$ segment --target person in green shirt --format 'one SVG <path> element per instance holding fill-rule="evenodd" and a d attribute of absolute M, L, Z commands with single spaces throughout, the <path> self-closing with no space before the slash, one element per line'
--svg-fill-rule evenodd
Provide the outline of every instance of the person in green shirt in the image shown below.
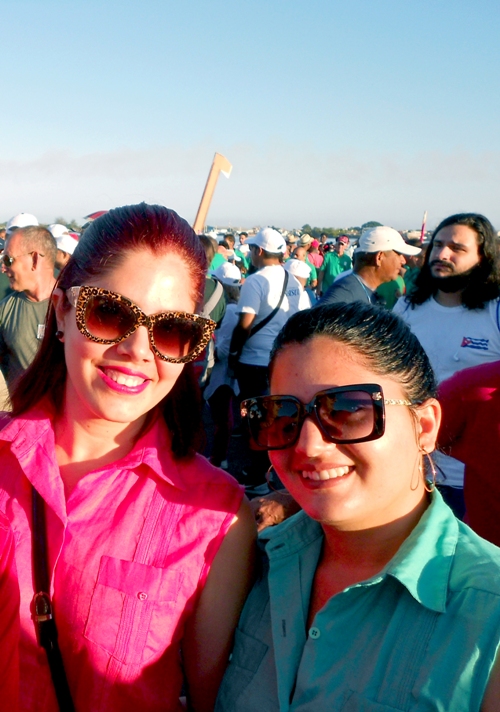
<path fill-rule="evenodd" d="M 386 308 L 392 310 L 397 300 L 406 293 L 405 279 L 400 275 L 394 280 L 381 284 L 376 290 L 377 294 L 381 299 L 381 301 Z"/>
<path fill-rule="evenodd" d="M 244 273 L 248 271 L 251 265 L 250 253 L 241 251 L 241 249 L 235 248 L 233 243 L 233 248 L 236 256 L 238 257 L 240 261 L 238 267 L 243 270 Z M 248 236 L 246 232 L 241 232 L 239 236 L 240 246 L 244 245 L 246 240 Z"/>
<path fill-rule="evenodd" d="M 336 241 L 334 251 L 325 252 L 323 264 L 319 270 L 318 279 L 318 294 L 325 294 L 338 275 L 352 268 L 352 259 L 344 252 L 349 243 L 349 238 L 344 235 L 339 235 Z"/>

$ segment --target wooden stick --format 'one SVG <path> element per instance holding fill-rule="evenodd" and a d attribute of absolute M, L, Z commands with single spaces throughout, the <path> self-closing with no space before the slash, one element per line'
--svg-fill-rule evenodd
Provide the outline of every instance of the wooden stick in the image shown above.
<path fill-rule="evenodd" d="M 232 166 L 226 158 L 220 154 L 215 153 L 211 168 L 196 217 L 193 228 L 196 233 L 202 233 L 211 202 L 220 172 L 222 172 L 228 179 L 232 170 Z"/>

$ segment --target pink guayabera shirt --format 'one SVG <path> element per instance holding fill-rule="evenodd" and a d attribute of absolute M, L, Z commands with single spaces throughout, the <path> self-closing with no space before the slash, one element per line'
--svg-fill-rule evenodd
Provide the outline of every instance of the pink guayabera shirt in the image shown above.
<path fill-rule="evenodd" d="M 40 408 L 9 422 L 0 433 L 0 509 L 10 520 L 16 541 L 16 557 L 21 593 L 21 709 L 42 712 L 56 712 L 57 706 L 44 651 L 37 646 L 30 608 L 33 591 L 31 560 L 31 482 L 46 501 L 47 527 L 54 607 L 62 654 L 75 705 L 79 712 L 176 710 L 182 682 L 180 647 L 186 620 L 193 611 L 219 547 L 237 512 L 243 495 L 235 480 L 212 466 L 201 456 L 176 462 L 170 453 L 168 430 L 159 418 L 126 457 L 81 479 L 66 503 L 63 485 L 56 462 L 53 431 L 48 411 Z"/>

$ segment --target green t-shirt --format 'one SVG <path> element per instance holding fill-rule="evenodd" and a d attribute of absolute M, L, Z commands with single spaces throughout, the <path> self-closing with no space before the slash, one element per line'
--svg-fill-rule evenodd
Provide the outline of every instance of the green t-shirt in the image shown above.
<path fill-rule="evenodd" d="M 9 388 L 17 377 L 30 365 L 34 358 L 44 334 L 46 313 L 49 305 L 49 299 L 37 302 L 29 300 L 24 292 L 14 292 L 0 302 L 0 367 Z"/>
<path fill-rule="evenodd" d="M 311 272 L 306 285 L 310 285 L 313 281 L 317 281 L 318 276 L 317 275 L 317 269 L 309 260 L 307 256 L 305 261 L 306 263 L 310 268 Z"/>
<path fill-rule="evenodd" d="M 238 249 L 235 249 L 234 251 L 236 255 L 240 258 L 241 262 L 240 263 L 236 263 L 238 267 L 242 267 L 246 270 L 248 270 L 251 264 L 250 253 L 244 254 Z"/>
<path fill-rule="evenodd" d="M 394 280 L 381 284 L 376 291 L 377 293 L 382 299 L 386 308 L 392 310 L 398 298 L 405 294 L 405 282 L 403 277 L 399 276 Z"/>
<path fill-rule="evenodd" d="M 216 253 L 209 267 L 209 271 L 212 272 L 216 270 L 222 264 L 227 261 L 223 255 L 219 253 Z"/>
<path fill-rule="evenodd" d="M 319 271 L 323 274 L 323 280 L 321 288 L 323 294 L 326 292 L 339 274 L 352 268 L 352 260 L 347 254 L 343 254 L 340 258 L 336 252 L 327 252 L 324 256 L 324 261 Z"/>

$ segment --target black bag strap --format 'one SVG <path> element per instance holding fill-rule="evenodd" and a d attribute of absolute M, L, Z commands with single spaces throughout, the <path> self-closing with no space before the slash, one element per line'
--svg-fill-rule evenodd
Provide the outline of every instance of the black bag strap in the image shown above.
<path fill-rule="evenodd" d="M 282 292 L 279 301 L 277 305 L 270 314 L 250 330 L 249 338 L 250 338 L 270 322 L 279 310 L 283 301 L 288 283 L 289 275 L 288 271 L 284 270 L 284 282 Z"/>
<path fill-rule="evenodd" d="M 45 505 L 44 501 L 36 489 L 32 487 L 33 548 L 33 574 L 35 591 L 32 603 L 32 614 L 35 624 L 39 645 L 45 649 L 60 711 L 65 712 L 75 712 L 61 654 L 58 644 L 58 633 L 52 611 L 52 604 L 50 598 L 50 585 L 47 548 L 45 513 Z"/>

